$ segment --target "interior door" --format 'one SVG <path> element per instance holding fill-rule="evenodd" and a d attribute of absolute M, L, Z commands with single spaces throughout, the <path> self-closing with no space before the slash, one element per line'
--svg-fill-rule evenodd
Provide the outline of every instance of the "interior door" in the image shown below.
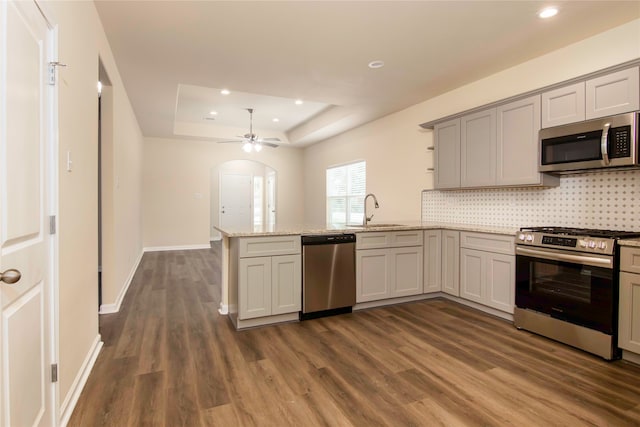
<path fill-rule="evenodd" d="M 275 172 L 271 172 L 267 174 L 266 196 L 267 200 L 266 225 L 269 226 L 274 226 L 276 223 L 276 177 Z"/>
<path fill-rule="evenodd" d="M 222 173 L 220 180 L 220 227 L 224 229 L 234 229 L 252 227 L 253 222 L 252 219 L 252 179 L 251 175 L 227 174 Z"/>
<path fill-rule="evenodd" d="M 3 274 L 3 280 L 0 284 L 0 333 L 1 351 L 0 426 L 34 426 L 54 424 L 52 399 L 53 389 L 50 376 L 51 350 L 51 314 L 52 288 L 49 270 L 50 240 L 45 220 L 49 201 L 46 186 L 49 139 L 51 88 L 47 83 L 47 62 L 51 60 L 52 33 L 48 28 L 46 21 L 33 1 L 1 1 L 0 6 L 0 93 L 0 211 L 0 270 Z M 16 279 L 19 271 L 20 279 L 11 284 Z"/>

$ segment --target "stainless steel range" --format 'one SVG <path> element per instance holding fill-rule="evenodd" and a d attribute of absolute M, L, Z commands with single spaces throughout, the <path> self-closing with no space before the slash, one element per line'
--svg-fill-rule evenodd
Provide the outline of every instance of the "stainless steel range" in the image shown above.
<path fill-rule="evenodd" d="M 514 313 L 514 323 L 517 328 L 528 330 L 598 355 L 608 360 L 619 358 L 620 352 L 617 346 L 619 283 L 619 249 L 617 241 L 622 238 L 631 238 L 640 236 L 638 232 L 581 229 L 560 227 L 522 228 L 516 235 L 516 307 Z"/>

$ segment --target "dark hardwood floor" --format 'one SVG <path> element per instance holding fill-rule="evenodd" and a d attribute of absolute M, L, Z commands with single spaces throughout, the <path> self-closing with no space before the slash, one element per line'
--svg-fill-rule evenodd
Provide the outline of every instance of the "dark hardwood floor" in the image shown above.
<path fill-rule="evenodd" d="M 363 311 L 339 316 L 235 332 L 227 318 L 217 313 L 220 296 L 219 245 L 209 250 L 145 253 L 119 314 L 101 315 L 100 324 L 104 346 L 68 426 L 440 426 L 640 426 L 640 367 L 622 361 L 608 363 L 599 358 L 514 328 L 512 324 L 446 300 L 438 299 Z"/>

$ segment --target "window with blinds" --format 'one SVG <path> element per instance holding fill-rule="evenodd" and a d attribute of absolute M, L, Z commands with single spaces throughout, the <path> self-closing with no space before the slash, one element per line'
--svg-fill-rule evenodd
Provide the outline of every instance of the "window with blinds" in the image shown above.
<path fill-rule="evenodd" d="M 363 220 L 364 208 L 364 199 L 366 192 L 366 162 L 362 161 L 336 167 L 328 168 L 326 172 L 327 212 L 327 223 L 336 224 L 361 224 Z"/>

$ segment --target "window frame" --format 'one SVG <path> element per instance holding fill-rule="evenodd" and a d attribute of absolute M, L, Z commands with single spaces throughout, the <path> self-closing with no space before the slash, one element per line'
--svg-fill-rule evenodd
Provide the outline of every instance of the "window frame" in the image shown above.
<path fill-rule="evenodd" d="M 327 224 L 360 224 L 363 220 L 364 212 L 359 213 L 352 208 L 361 204 L 363 210 L 364 199 L 366 195 L 366 160 L 360 160 L 329 166 L 325 170 L 325 220 Z M 330 170 L 344 169 L 346 174 L 345 179 L 345 194 L 339 195 L 330 195 L 329 178 Z M 362 163 L 364 180 L 362 187 L 362 194 L 352 192 L 352 183 L 351 179 L 350 168 Z M 331 216 L 336 216 L 331 207 L 335 205 L 331 201 L 339 201 L 344 200 L 344 221 L 332 220 Z M 360 220 L 355 220 L 352 216 L 360 214 Z"/>

